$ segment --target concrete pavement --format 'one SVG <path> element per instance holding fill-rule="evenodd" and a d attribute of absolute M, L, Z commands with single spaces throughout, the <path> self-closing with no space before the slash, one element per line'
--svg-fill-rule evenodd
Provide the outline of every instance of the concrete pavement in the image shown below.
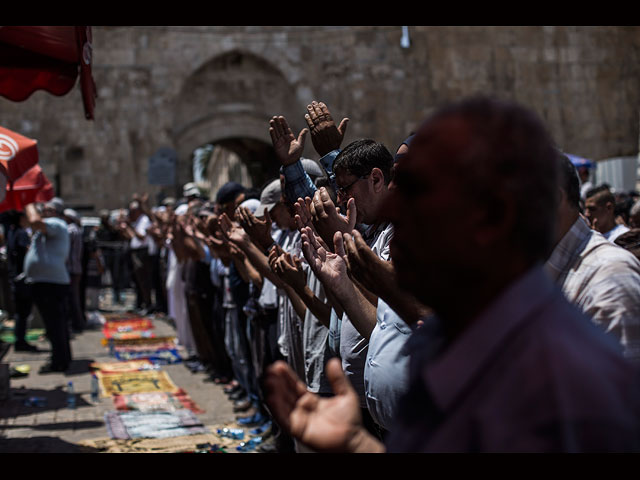
<path fill-rule="evenodd" d="M 94 404 L 90 397 L 91 379 L 89 365 L 93 362 L 112 362 L 116 360 L 102 344 L 103 335 L 100 326 L 96 325 L 73 337 L 71 343 L 73 362 L 68 371 L 61 373 L 38 374 L 39 368 L 46 363 L 50 354 L 48 341 L 44 339 L 32 343 L 43 351 L 37 353 L 17 352 L 12 348 L 2 361 L 12 367 L 19 365 L 28 365 L 32 368 L 26 377 L 10 378 L 10 398 L 0 402 L 0 453 L 17 452 L 62 453 L 126 451 L 135 451 L 127 443 L 141 445 L 144 441 L 135 442 L 110 440 L 104 421 L 104 413 L 116 410 L 111 398 L 103 398 Z M 166 441 L 146 440 L 147 444 L 156 446 L 157 451 L 184 451 L 185 445 L 196 442 L 227 445 L 230 452 L 234 450 L 233 446 L 240 442 L 230 442 L 215 435 L 215 429 L 220 426 L 236 426 L 232 403 L 223 392 L 222 386 L 204 381 L 208 376 L 204 373 L 192 373 L 184 363 L 161 366 L 178 387 L 183 388 L 205 412 L 196 415 L 210 431 L 211 435 L 191 439 L 184 437 L 175 441 L 173 447 Z M 170 319 L 154 318 L 155 336 L 176 336 L 175 328 Z M 77 405 L 75 409 L 68 409 L 66 403 L 66 386 L 69 381 L 73 381 Z M 31 397 L 44 397 L 45 406 L 26 406 L 25 401 Z M 110 312 L 125 311 L 130 305 L 123 306 L 105 306 Z"/>

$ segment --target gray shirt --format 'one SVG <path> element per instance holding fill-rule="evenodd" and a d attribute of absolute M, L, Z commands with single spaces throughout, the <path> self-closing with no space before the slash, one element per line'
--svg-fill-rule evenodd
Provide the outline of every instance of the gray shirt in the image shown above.
<path fill-rule="evenodd" d="M 70 240 L 66 222 L 58 218 L 53 217 L 42 219 L 46 226 L 46 232 L 36 232 L 32 238 L 32 243 L 25 257 L 24 265 L 27 283 L 41 283 L 70 284 L 70 278 L 65 263 L 70 249 Z"/>

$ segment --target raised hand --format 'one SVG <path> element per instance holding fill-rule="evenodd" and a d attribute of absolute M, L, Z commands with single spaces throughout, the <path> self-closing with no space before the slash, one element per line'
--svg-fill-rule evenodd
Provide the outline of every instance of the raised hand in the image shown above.
<path fill-rule="evenodd" d="M 383 260 L 371 250 L 357 230 L 353 230 L 351 234 L 344 234 L 344 246 L 347 257 L 347 262 L 349 274 L 366 288 L 380 297 L 379 287 L 395 280 L 395 271 L 391 262 Z"/>
<path fill-rule="evenodd" d="M 236 210 L 236 219 L 244 229 L 255 244 L 261 247 L 263 251 L 269 247 L 273 243 L 273 239 L 271 235 L 272 221 L 270 217 L 269 212 L 265 209 L 265 217 L 261 220 L 254 215 L 250 210 L 245 207 L 238 207 Z"/>
<path fill-rule="evenodd" d="M 297 256 L 284 252 L 279 246 L 274 245 L 269 253 L 269 263 L 273 272 L 286 283 L 291 286 L 294 290 L 299 291 L 305 288 L 307 277 L 302 265 L 302 261 Z"/>
<path fill-rule="evenodd" d="M 241 248 L 245 246 L 251 241 L 248 235 L 243 228 L 230 220 L 226 213 L 223 213 L 218 220 L 219 226 L 223 236 L 226 240 L 234 243 Z"/>
<path fill-rule="evenodd" d="M 235 258 L 242 262 L 246 259 L 246 254 L 238 247 L 233 243 L 229 242 L 231 243 L 228 243 L 228 250 L 231 257 Z"/>
<path fill-rule="evenodd" d="M 353 284 L 349 278 L 345 258 L 344 251 L 338 250 L 335 254 L 322 246 L 317 237 L 310 228 L 306 227 L 302 232 L 301 236 L 303 253 L 312 270 L 324 285 L 326 289 L 330 290 L 340 297 L 347 295 L 352 291 Z M 342 239 L 340 233 L 336 233 L 337 249 L 342 249 Z"/>
<path fill-rule="evenodd" d="M 284 116 L 274 116 L 270 121 L 270 126 L 269 131 L 274 149 L 279 160 L 282 165 L 286 166 L 294 164 L 301 158 L 304 148 L 305 138 L 309 131 L 306 128 L 302 130 L 296 139 Z"/>
<path fill-rule="evenodd" d="M 266 370 L 265 385 L 267 392 L 267 403 L 277 422 L 294 437 L 314 450 L 322 452 L 382 452 L 384 447 L 363 429 L 357 394 L 342 371 L 340 360 L 333 358 L 327 362 L 326 373 L 335 395 L 329 398 L 323 398 L 308 391 L 305 385 L 285 362 L 277 361 Z"/>
<path fill-rule="evenodd" d="M 337 209 L 325 187 L 321 187 L 314 195 L 310 208 L 313 223 L 317 232 L 327 245 L 333 246 L 333 239 L 335 232 L 349 233 L 355 228 L 357 213 L 356 205 L 354 199 L 350 198 L 347 203 L 347 216 L 345 217 L 339 214 Z"/>
<path fill-rule="evenodd" d="M 334 150 L 339 148 L 344 138 L 349 120 L 345 117 L 337 128 L 327 106 L 322 102 L 313 101 L 307 108 L 307 112 L 305 119 L 311 133 L 311 139 L 316 151 L 321 157 Z"/>
<path fill-rule="evenodd" d="M 300 230 L 305 227 L 313 228 L 312 217 L 310 209 L 310 205 L 312 201 L 309 197 L 304 198 L 306 199 L 299 198 L 295 204 L 294 202 L 294 207 L 295 213 L 294 217 L 297 229 Z"/>

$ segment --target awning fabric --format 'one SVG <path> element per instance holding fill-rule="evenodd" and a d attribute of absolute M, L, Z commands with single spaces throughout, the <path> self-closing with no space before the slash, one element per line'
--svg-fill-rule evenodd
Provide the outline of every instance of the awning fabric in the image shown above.
<path fill-rule="evenodd" d="M 96 89 L 91 70 L 92 50 L 91 26 L 0 26 L 0 95 L 16 102 L 25 101 L 35 90 L 44 90 L 54 95 L 61 96 L 67 94 L 74 86 L 79 75 L 86 119 L 94 119 Z"/>
<path fill-rule="evenodd" d="M 0 127 L 0 172 L 4 174 L 9 182 L 17 180 L 31 168 L 38 163 L 38 158 L 37 141 L 23 136 L 6 128 Z"/>
<path fill-rule="evenodd" d="M 0 212 L 13 209 L 18 210 L 23 210 L 26 205 L 35 202 L 45 202 L 51 200 L 55 195 L 54 188 L 43 172 L 39 165 L 35 165 L 10 186 L 9 182 L 6 187 L 6 195 L 4 199 L 0 204 Z"/>

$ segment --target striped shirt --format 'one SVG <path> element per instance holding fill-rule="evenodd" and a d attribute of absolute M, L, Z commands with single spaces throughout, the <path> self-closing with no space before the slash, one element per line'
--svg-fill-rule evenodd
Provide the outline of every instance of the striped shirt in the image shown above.
<path fill-rule="evenodd" d="M 640 261 L 631 253 L 607 240 L 599 233 L 591 229 L 582 218 L 578 219 L 555 248 L 545 266 L 546 271 L 561 288 L 567 299 L 579 307 L 607 332 L 615 336 L 623 347 L 625 356 L 636 364 L 640 364 Z"/>

